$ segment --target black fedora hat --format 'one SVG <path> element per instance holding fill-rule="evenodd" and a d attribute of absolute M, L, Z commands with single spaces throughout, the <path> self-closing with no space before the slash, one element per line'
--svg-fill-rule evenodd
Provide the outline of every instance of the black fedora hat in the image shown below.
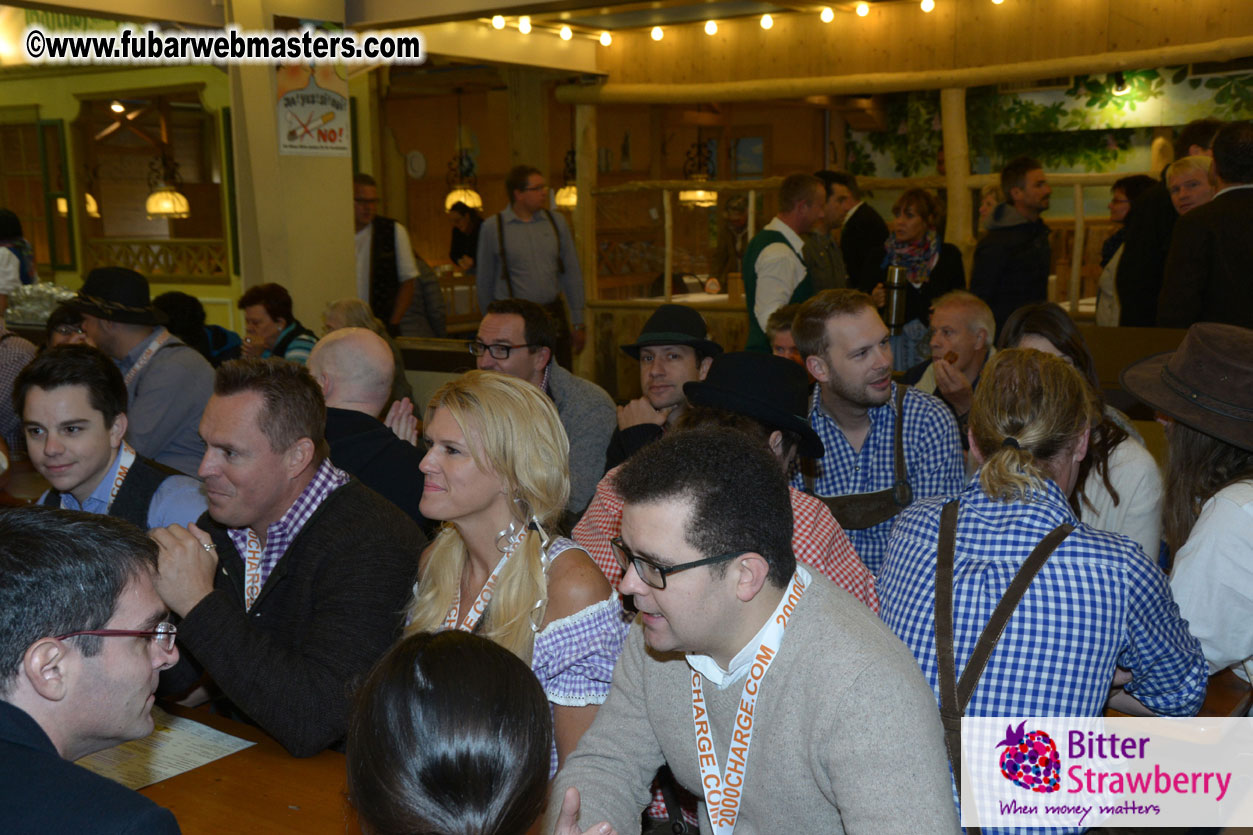
<path fill-rule="evenodd" d="M 807 373 L 798 363 L 768 353 L 744 351 L 725 354 L 714 359 L 704 380 L 684 384 L 684 393 L 691 404 L 720 408 L 750 417 L 773 429 L 787 430 L 800 435 L 799 453 L 808 458 L 822 458 L 825 451 L 822 441 L 807 419 L 809 402 Z"/>
<path fill-rule="evenodd" d="M 1201 432 L 1243 449 L 1253 451 L 1253 330 L 1227 324 L 1197 323 L 1189 329 L 1178 349 L 1146 358 L 1124 369 L 1119 379 L 1122 388 L 1156 409 Z"/>
<path fill-rule="evenodd" d="M 140 274 L 127 268 L 112 266 L 95 268 L 88 275 L 78 295 L 67 303 L 81 313 L 116 322 L 141 325 L 157 325 L 166 323 L 168 317 L 151 304 L 148 281 Z"/>
<path fill-rule="evenodd" d="M 677 304 L 662 304 L 646 321 L 636 342 L 632 344 L 620 346 L 622 351 L 634 359 L 638 359 L 640 348 L 655 345 L 687 345 L 693 347 L 700 356 L 714 356 L 722 353 L 723 349 L 718 343 L 707 338 L 707 327 L 703 318 L 695 309 Z"/>

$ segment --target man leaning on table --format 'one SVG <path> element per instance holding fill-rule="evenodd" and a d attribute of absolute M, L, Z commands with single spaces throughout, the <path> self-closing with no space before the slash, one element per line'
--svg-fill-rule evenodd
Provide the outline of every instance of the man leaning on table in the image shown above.
<path fill-rule="evenodd" d="M 324 433 L 326 414 L 322 392 L 306 368 L 277 359 L 244 359 L 221 365 L 199 429 L 208 448 L 197 472 L 205 482 L 210 510 L 196 524 L 153 530 L 160 552 L 157 592 L 180 618 L 179 633 L 184 659 L 162 677 L 162 692 L 193 703 L 216 697 L 222 713 L 257 724 L 295 756 L 310 756 L 337 743 L 345 734 L 352 688 L 395 638 L 426 539 L 419 527 L 401 510 L 330 463 Z"/>
<path fill-rule="evenodd" d="M 153 729 L 151 710 L 159 672 L 179 659 L 166 607 L 154 589 L 157 548 L 137 527 L 107 516 L 39 507 L 0 510 L 0 831 L 8 833 L 127 833 L 164 835 L 181 831 L 171 813 L 123 786 L 77 765 L 71 761 L 122 742 L 147 736 Z"/>

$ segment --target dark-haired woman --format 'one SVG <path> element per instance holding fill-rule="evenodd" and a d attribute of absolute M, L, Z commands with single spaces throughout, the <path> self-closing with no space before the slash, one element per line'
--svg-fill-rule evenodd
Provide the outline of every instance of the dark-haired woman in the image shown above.
<path fill-rule="evenodd" d="M 14 212 L 8 209 L 0 209 L 0 318 L 7 311 L 9 295 L 24 284 L 32 284 L 37 281 L 33 253 L 29 242 L 25 240 L 20 220 Z"/>
<path fill-rule="evenodd" d="M 1123 371 L 1122 387 L 1170 418 L 1167 433 L 1169 448 L 1168 487 L 1164 510 L 1164 534 L 1174 553 L 1171 586 L 1192 634 L 1199 639 L 1212 672 L 1232 667 L 1238 676 L 1249 681 L 1253 667 L 1253 388 L 1247 384 L 1253 376 L 1253 331 L 1231 325 L 1204 323 L 1192 325 L 1178 351 L 1149 358 Z"/>
<path fill-rule="evenodd" d="M 1081 373 L 1101 407 L 1102 420 L 1093 427 L 1089 451 L 1081 467 L 1077 485 L 1070 497 L 1071 507 L 1082 521 L 1095 528 L 1122 534 L 1136 541 L 1150 559 L 1157 560 L 1161 551 L 1161 524 L 1162 484 L 1158 465 L 1125 415 L 1104 403 L 1093 357 L 1082 335 L 1064 309 L 1052 303 L 1036 303 L 1017 309 L 1007 321 L 998 339 L 999 346 L 1031 348 L 1059 356 Z"/>
<path fill-rule="evenodd" d="M 453 225 L 449 256 L 450 260 L 468 274 L 474 273 L 480 228 L 483 222 L 483 217 L 479 211 L 470 207 L 459 200 L 449 210 L 449 215 Z"/>
<path fill-rule="evenodd" d="M 884 267 L 899 266 L 906 269 L 904 324 L 901 333 L 892 337 L 894 368 L 904 372 L 927 359 L 927 331 L 932 300 L 954 289 L 965 289 L 966 283 L 960 252 L 954 245 L 940 242 L 938 227 L 943 216 L 942 207 L 937 197 L 924 189 L 912 188 L 903 193 L 892 208 L 893 220 L 892 233 L 885 243 Z M 876 288 L 876 303 L 884 303 Z"/>

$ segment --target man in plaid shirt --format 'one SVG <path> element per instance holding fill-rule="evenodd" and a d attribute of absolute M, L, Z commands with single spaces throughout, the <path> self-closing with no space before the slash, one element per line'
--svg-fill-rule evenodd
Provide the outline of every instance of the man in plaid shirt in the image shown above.
<path fill-rule="evenodd" d="M 815 381 L 808 419 L 824 446 L 825 456 L 813 462 L 814 472 L 796 472 L 791 485 L 824 498 L 854 496 L 888 508 L 882 519 L 864 527 L 837 514 L 863 564 L 876 574 L 881 565 L 894 515 L 909 503 L 894 501 L 893 492 L 896 487 L 896 384 L 892 382 L 892 354 L 889 334 L 869 295 L 852 289 L 823 291 L 804 303 L 794 323 L 793 336 Z M 964 466 L 957 422 L 940 399 L 912 388 L 906 391 L 901 406 L 903 418 L 903 456 L 909 490 L 914 500 L 959 491 L 963 482 Z"/>

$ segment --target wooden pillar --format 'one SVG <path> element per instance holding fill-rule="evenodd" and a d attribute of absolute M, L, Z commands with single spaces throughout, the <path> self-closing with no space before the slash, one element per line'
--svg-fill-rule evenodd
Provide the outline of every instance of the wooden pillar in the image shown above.
<path fill-rule="evenodd" d="M 1074 184 L 1074 236 L 1072 250 L 1071 273 L 1069 277 L 1068 294 L 1068 308 L 1072 318 L 1077 315 L 1081 290 L 1081 273 L 1084 249 L 1085 227 L 1083 186 L 1079 184 Z"/>
<path fill-rule="evenodd" d="M 973 205 L 969 179 L 971 173 L 966 119 L 966 92 L 964 88 L 949 88 L 941 91 L 940 104 L 947 198 L 947 211 L 946 240 L 960 248 L 966 263 L 966 275 L 970 274 L 970 263 L 975 243 L 972 226 Z"/>
<path fill-rule="evenodd" d="M 664 221 L 664 245 L 663 268 L 664 300 L 669 303 L 672 299 L 673 241 L 673 227 L 671 193 L 670 189 L 663 189 L 662 194 Z"/>
<path fill-rule="evenodd" d="M 510 166 L 522 164 L 532 165 L 543 170 L 549 158 L 548 123 L 548 98 L 545 92 L 543 71 L 524 67 L 509 66 L 501 70 L 507 86 L 508 120 L 508 133 L 510 152 Z M 560 172 L 546 172 L 549 182 L 553 181 Z"/>
<path fill-rule="evenodd" d="M 837 110 L 828 111 L 830 116 L 830 140 L 832 148 L 824 149 L 824 157 L 833 153 L 832 167 L 841 170 L 847 170 L 847 152 L 846 121 L 842 112 Z"/>
<path fill-rule="evenodd" d="M 598 167 L 596 105 L 576 105 L 574 114 L 575 124 L 576 184 L 578 200 L 573 213 L 573 232 L 584 283 L 586 300 L 599 299 L 598 265 L 596 241 L 596 198 L 592 192 L 596 188 Z M 595 330 L 585 311 L 589 343 L 582 353 L 574 358 L 575 372 L 589 378 L 594 374 Z"/>

